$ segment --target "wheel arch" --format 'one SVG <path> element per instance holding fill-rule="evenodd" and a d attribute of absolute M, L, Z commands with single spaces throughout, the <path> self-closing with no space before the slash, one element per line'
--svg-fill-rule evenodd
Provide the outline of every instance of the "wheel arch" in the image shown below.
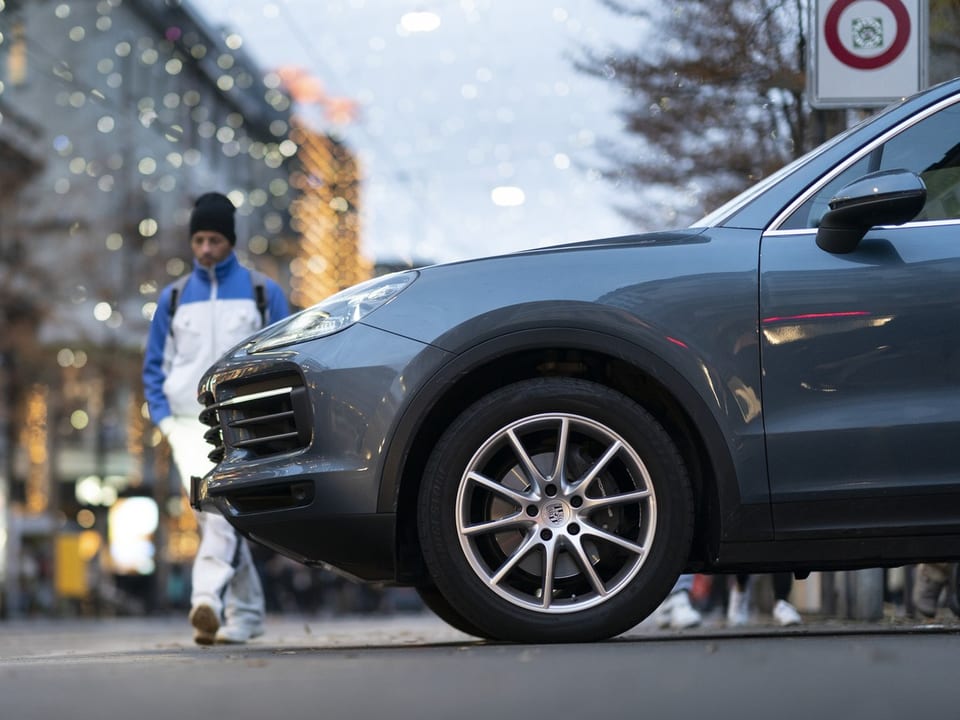
<path fill-rule="evenodd" d="M 520 380 L 545 376 L 566 376 L 590 380 L 619 391 L 652 413 L 674 440 L 686 464 L 694 491 L 696 522 L 690 566 L 699 566 L 716 555 L 724 516 L 721 499 L 740 499 L 733 464 L 720 428 L 705 403 L 687 381 L 659 357 L 639 347 L 628 345 L 622 338 L 596 331 L 565 328 L 545 328 L 512 333 L 481 343 L 460 354 L 427 383 L 404 414 L 387 454 L 379 501 L 381 512 L 397 512 L 397 576 L 402 583 L 422 580 L 423 566 L 416 527 L 416 501 L 422 474 L 431 450 L 442 432 L 463 409 L 496 388 Z"/>

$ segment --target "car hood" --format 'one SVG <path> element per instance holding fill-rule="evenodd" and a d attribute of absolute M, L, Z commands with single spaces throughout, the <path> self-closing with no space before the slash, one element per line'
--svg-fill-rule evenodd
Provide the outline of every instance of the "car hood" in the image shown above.
<path fill-rule="evenodd" d="M 562 244 L 536 249 L 522 251 L 513 254 L 539 253 L 570 249 L 602 248 L 608 246 L 615 247 L 628 246 L 658 246 L 683 244 L 693 242 L 703 242 L 699 238 L 705 231 L 704 227 L 676 231 L 643 233 L 595 239 Z"/>
<path fill-rule="evenodd" d="M 419 270 L 420 277 L 392 301 L 372 312 L 363 323 L 455 352 L 462 334 L 480 338 L 528 327 L 589 325 L 588 314 L 617 311 L 622 322 L 630 322 L 626 317 L 674 326 L 689 325 L 690 318 L 703 316 L 702 302 L 717 306 L 717 299 L 744 298 L 755 314 L 759 234 L 701 229 L 687 232 L 654 233 L 600 239 L 428 267 Z M 730 283 L 744 291 L 731 294 Z"/>
<path fill-rule="evenodd" d="M 431 266 L 425 269 L 441 268 L 455 265 L 481 263 L 486 261 L 521 256 L 554 254 L 560 252 L 609 248 L 638 247 L 658 247 L 708 242 L 703 236 L 707 228 L 699 227 L 676 231 L 643 233 L 594 239 L 515 251 L 498 255 L 481 257 Z"/>

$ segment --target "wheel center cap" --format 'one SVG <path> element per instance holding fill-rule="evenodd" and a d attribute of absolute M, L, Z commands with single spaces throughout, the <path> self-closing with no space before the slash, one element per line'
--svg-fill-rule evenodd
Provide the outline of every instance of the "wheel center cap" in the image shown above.
<path fill-rule="evenodd" d="M 554 527 L 559 527 L 565 524 L 571 512 L 566 507 L 565 503 L 557 501 L 548 504 L 544 507 L 543 514 L 549 524 Z"/>

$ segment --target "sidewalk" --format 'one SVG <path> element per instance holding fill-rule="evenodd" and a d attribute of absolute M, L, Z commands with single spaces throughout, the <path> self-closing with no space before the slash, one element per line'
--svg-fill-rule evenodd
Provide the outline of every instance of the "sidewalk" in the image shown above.
<path fill-rule="evenodd" d="M 235 649 L 239 646 L 200 647 L 194 644 L 191 629 L 184 615 L 110 618 L 28 619 L 0 621 L 0 663 L 32 658 L 78 656 L 100 652 L 160 651 Z M 265 635 L 252 641 L 251 646 L 297 649 L 304 648 L 387 647 L 482 642 L 454 629 L 430 613 L 397 613 L 388 615 L 362 615 L 341 617 L 272 615 L 267 618 Z M 807 616 L 803 625 L 784 628 L 762 621 L 744 627 L 728 628 L 720 617 L 708 616 L 700 627 L 686 630 L 661 630 L 649 619 L 622 635 L 620 639 L 633 640 L 721 639 L 743 637 L 897 633 L 960 632 L 960 622 L 949 613 L 944 613 L 934 623 L 904 618 L 889 618 L 876 622 L 863 622 Z"/>
<path fill-rule="evenodd" d="M 193 633 L 185 615 L 150 617 L 40 619 L 20 619 L 0 622 L 0 662 L 14 659 L 57 655 L 72 655 L 106 651 L 171 650 L 200 647 L 193 642 Z M 267 618 L 265 635 L 252 642 L 258 645 L 300 647 L 387 646 L 469 642 L 475 639 L 454 629 L 430 613 L 381 616 L 305 617 L 271 615 Z"/>

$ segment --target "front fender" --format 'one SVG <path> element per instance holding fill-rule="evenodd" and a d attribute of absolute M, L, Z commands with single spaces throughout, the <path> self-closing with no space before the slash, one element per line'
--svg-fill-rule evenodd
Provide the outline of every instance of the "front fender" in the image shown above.
<path fill-rule="evenodd" d="M 768 494 L 760 417 L 755 414 L 747 421 L 729 389 L 717 380 L 704 357 L 692 358 L 690 349 L 638 322 L 626 332 L 623 312 L 613 308 L 573 307 L 568 304 L 551 303 L 550 315 L 564 316 L 566 324 L 527 308 L 527 312 L 512 312 L 514 319 L 527 318 L 508 325 L 509 331 L 462 348 L 415 392 L 401 415 L 385 457 L 378 507 L 382 513 L 397 510 L 401 478 L 415 442 L 436 407 L 461 383 L 466 382 L 483 367 L 514 354 L 547 349 L 577 350 L 617 358 L 661 385 L 685 411 L 703 440 L 716 483 L 721 524 L 717 531 L 725 540 L 730 532 L 739 539 L 757 539 L 771 535 Z M 477 337 L 475 327 L 463 329 L 461 338 Z M 743 503 L 749 506 L 744 516 Z"/>

